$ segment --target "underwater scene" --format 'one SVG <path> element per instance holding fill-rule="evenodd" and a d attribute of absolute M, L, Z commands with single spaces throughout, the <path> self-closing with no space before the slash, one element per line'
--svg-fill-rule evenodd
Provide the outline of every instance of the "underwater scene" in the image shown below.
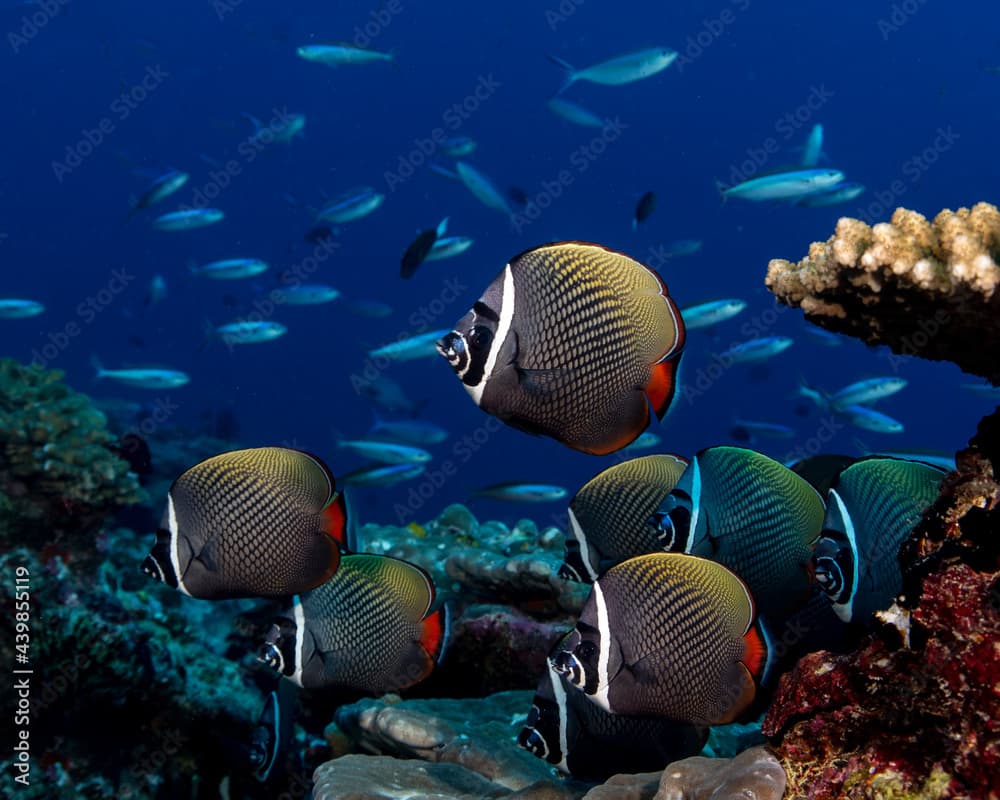
<path fill-rule="evenodd" d="M 6 100 L 0 206 L 0 656 L 5 673 L 1 798 L 200 800 L 707 800 L 1000 798 L 1000 4 L 986 0 L 766 3 L 759 0 L 605 3 L 594 0 L 267 2 L 263 0 L 0 0 L 0 88 Z"/>

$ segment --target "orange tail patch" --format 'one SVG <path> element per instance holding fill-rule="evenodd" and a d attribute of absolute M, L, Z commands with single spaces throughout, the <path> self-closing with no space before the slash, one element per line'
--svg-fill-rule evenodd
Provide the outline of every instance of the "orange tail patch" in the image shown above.
<path fill-rule="evenodd" d="M 767 642 L 762 632 L 759 624 L 754 624 L 744 637 L 746 648 L 742 661 L 756 682 L 760 682 L 764 675 L 768 664 L 769 650 Z"/>
<path fill-rule="evenodd" d="M 341 492 L 322 510 L 323 521 L 322 530 L 337 542 L 341 549 L 346 551 L 348 534 L 347 521 L 347 509 L 343 492 Z"/>
<path fill-rule="evenodd" d="M 669 408 L 674 396 L 676 388 L 676 375 L 679 359 L 679 355 L 653 365 L 650 379 L 645 388 L 650 401 L 658 418 L 662 419 Z"/>
<path fill-rule="evenodd" d="M 421 645 L 428 653 L 435 664 L 439 664 L 443 659 L 446 653 L 449 640 L 451 616 L 449 607 L 446 603 L 433 612 L 421 622 L 421 634 L 420 641 Z"/>

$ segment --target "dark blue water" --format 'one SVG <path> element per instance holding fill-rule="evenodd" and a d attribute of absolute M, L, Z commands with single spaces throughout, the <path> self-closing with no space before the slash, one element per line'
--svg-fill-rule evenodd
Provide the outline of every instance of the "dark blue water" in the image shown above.
<path fill-rule="evenodd" d="M 5 97 L 0 202 L 0 295 L 31 297 L 48 306 L 40 318 L 0 323 L 2 353 L 64 369 L 72 386 L 149 403 L 166 394 L 92 383 L 91 356 L 110 366 L 151 362 L 187 370 L 193 382 L 168 394 L 177 407 L 166 424 L 198 429 L 204 411 L 234 407 L 245 445 L 285 443 L 317 451 L 339 473 L 360 465 L 337 451 L 333 434 L 362 435 L 371 421 L 370 405 L 350 385 L 365 366 L 364 350 L 425 324 L 450 328 L 514 253 L 554 239 L 585 239 L 616 247 L 659 267 L 680 306 L 726 295 L 747 298 L 751 309 L 712 335 L 691 332 L 682 378 L 693 381 L 714 352 L 758 332 L 795 336 L 797 345 L 768 364 L 767 375 L 733 367 L 690 402 L 680 401 L 659 430 L 664 448 L 684 454 L 727 440 L 733 416 L 795 424 L 797 440 L 759 444 L 776 457 L 819 447 L 820 417 L 797 418 L 792 394 L 800 376 L 831 389 L 865 376 L 901 373 L 911 386 L 879 407 L 907 425 L 900 437 L 840 429 L 825 449 L 853 452 L 855 434 L 873 446 L 958 448 L 990 403 L 959 388 L 965 378 L 952 366 L 897 359 L 853 342 L 827 349 L 804 335 L 800 312 L 777 308 L 762 284 L 769 258 L 804 256 L 810 242 L 827 238 L 843 213 L 883 221 L 898 203 L 928 214 L 997 197 L 1000 78 L 980 68 L 1000 62 L 1000 7 L 987 1 L 963 3 L 961 13 L 941 2 L 814 4 L 763 3 L 756 0 L 698 4 L 510 3 L 296 3 L 294 8 L 265 2 L 87 3 L 72 1 L 47 7 L 6 5 L 0 11 L 0 92 Z M 388 369 L 428 418 L 453 431 L 430 469 L 453 473 L 437 489 L 429 478 L 366 496 L 365 515 L 380 521 L 424 520 L 474 487 L 502 480 L 546 480 L 574 488 L 609 462 L 507 429 L 492 432 L 443 360 L 434 358 Z M 342 304 L 278 309 L 273 315 L 291 331 L 276 342 L 234 349 L 204 342 L 203 327 L 250 313 L 274 279 L 220 284 L 188 277 L 187 262 L 249 255 L 270 261 L 273 274 L 302 263 L 315 247 L 302 240 L 313 219 L 307 208 L 362 183 L 387 193 L 385 205 L 366 219 L 342 225 L 335 251 L 312 275 L 352 298 L 384 300 L 397 312 L 380 321 L 352 315 Z M 847 206 L 819 209 L 720 201 L 713 182 L 791 163 L 813 124 L 825 125 L 828 161 L 869 190 Z M 460 186 L 420 168 L 403 180 L 400 166 L 437 127 L 478 140 L 470 162 L 507 186 L 552 200 L 539 217 L 517 231 Z M 564 122 L 544 107 L 562 79 L 546 52 L 580 65 L 653 44 L 680 50 L 680 60 L 655 78 L 616 88 L 577 83 L 565 96 L 617 122 L 603 134 Z M 453 233 L 476 237 L 474 248 L 455 260 L 424 264 L 410 282 L 398 278 L 399 257 L 418 229 L 433 226 L 448 214 Z M 371 48 L 394 52 L 397 63 L 332 69 L 297 58 L 300 44 L 352 39 L 367 23 Z M 228 217 L 214 227 L 179 234 L 154 231 L 149 219 L 195 197 L 211 191 Z M 122 225 L 130 196 L 144 188 L 138 167 L 190 170 L 193 179 L 178 195 Z M 309 116 L 303 140 L 250 148 L 244 111 L 266 120 L 283 108 Z M 687 237 L 705 241 L 701 254 L 660 264 L 655 253 L 665 244 Z M 637 233 L 630 226 L 635 199 L 652 188 L 660 197 L 655 213 Z M 170 296 L 149 310 L 142 299 L 154 274 L 166 276 Z M 479 503 L 478 513 L 509 519 L 550 513 Z M 412 489 L 422 490 L 427 503 L 398 510 Z M 572 177 L 556 197 L 551 188 L 562 170 Z M 215 165 L 237 164 L 224 185 Z"/>

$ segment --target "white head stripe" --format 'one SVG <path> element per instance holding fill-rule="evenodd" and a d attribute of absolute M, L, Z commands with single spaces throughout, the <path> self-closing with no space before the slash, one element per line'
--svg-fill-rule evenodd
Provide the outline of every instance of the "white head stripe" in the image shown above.
<path fill-rule="evenodd" d="M 568 515 L 572 534 L 579 544 L 580 553 L 582 562 L 591 580 L 596 581 L 598 574 L 597 569 L 590 563 L 590 549 L 583 531 L 572 509 L 568 508 Z"/>
<path fill-rule="evenodd" d="M 467 387 L 469 392 L 476 404 L 480 405 L 483 393 L 490 376 L 495 368 L 499 353 L 510 331 L 512 325 L 515 305 L 515 286 L 510 263 L 505 268 L 499 321 L 480 382 L 476 386 Z"/>
<path fill-rule="evenodd" d="M 170 544 L 169 548 L 171 563 L 177 582 L 177 588 L 190 597 L 190 592 L 185 588 L 179 561 L 179 538 L 178 525 L 174 503 L 171 495 L 168 491 L 167 499 L 168 529 L 170 533 Z"/>
<path fill-rule="evenodd" d="M 598 619 L 598 629 L 600 637 L 600 643 L 598 659 L 598 684 L 594 699 L 605 710 L 611 712 L 608 695 L 609 689 L 609 669 L 611 633 L 607 607 L 600 584 L 595 582 L 593 589 Z"/>
<path fill-rule="evenodd" d="M 849 622 L 853 616 L 853 601 L 859 589 L 859 555 L 856 538 L 856 534 L 852 519 L 845 504 L 836 490 L 830 489 L 829 496 L 836 504 L 841 517 L 844 523 L 845 531 L 851 549 L 853 581 L 851 587 L 851 594 L 845 603 L 834 603 L 833 608 L 838 617 L 845 622 Z"/>
<path fill-rule="evenodd" d="M 300 596 L 296 595 L 293 599 L 293 612 L 295 628 L 295 658 L 294 671 L 291 679 L 300 686 L 302 685 L 303 651 L 304 649 L 305 627 L 304 612 L 302 605 Z"/>
<path fill-rule="evenodd" d="M 690 553 L 696 537 L 696 530 L 700 514 L 701 491 L 702 491 L 699 460 L 696 456 L 691 462 L 688 468 L 692 470 L 692 479 L 691 496 L 692 506 L 686 543 L 685 548 L 685 553 Z"/>
<path fill-rule="evenodd" d="M 556 765 L 559 769 L 568 774 L 568 740 L 567 736 L 568 718 L 567 700 L 565 691 L 562 685 L 561 676 L 555 672 L 550 663 L 547 664 L 549 676 L 553 691 L 553 695 L 557 705 L 559 717 L 559 745 L 561 756 L 560 762 Z"/>

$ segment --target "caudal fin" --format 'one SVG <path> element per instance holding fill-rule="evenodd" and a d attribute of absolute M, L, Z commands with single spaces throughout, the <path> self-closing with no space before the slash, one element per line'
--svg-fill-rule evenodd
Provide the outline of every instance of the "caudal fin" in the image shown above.
<path fill-rule="evenodd" d="M 562 94 L 567 89 L 576 81 L 578 77 L 576 69 L 572 65 L 560 58 L 551 54 L 547 54 L 547 58 L 553 63 L 565 71 L 565 75 L 564 82 L 557 91 L 556 95 Z"/>

